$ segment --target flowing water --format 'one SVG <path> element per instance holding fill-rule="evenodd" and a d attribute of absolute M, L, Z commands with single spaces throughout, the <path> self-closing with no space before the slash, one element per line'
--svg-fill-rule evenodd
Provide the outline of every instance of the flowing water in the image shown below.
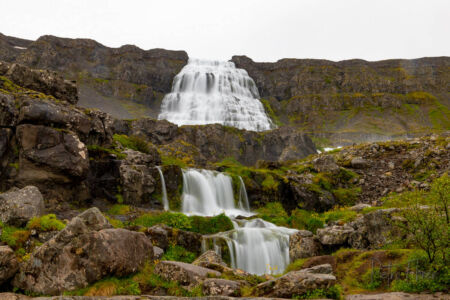
<path fill-rule="evenodd" d="M 162 170 L 160 166 L 155 167 L 157 168 L 160 175 L 161 184 L 162 194 L 162 200 L 163 206 L 165 211 L 167 211 L 171 208 L 169 208 L 169 203 L 167 195 L 167 193 L 164 176 Z"/>
<path fill-rule="evenodd" d="M 289 236 L 297 230 L 278 226 L 258 218 L 247 220 L 234 219 L 238 216 L 252 216 L 243 180 L 240 177 L 239 203 L 235 204 L 231 177 L 223 173 L 208 170 L 186 169 L 183 174 L 182 212 L 186 214 L 212 216 L 223 213 L 232 218 L 235 229 L 219 233 L 209 237 L 213 239 L 224 239 L 230 251 L 231 263 L 232 267 L 241 269 L 254 274 L 281 274 L 289 263 Z M 220 249 L 215 247 L 216 251 L 220 253 Z"/>
<path fill-rule="evenodd" d="M 237 69 L 233 62 L 224 62 L 189 59 L 188 63 L 174 79 L 172 91 L 164 97 L 158 119 L 165 119 L 178 125 L 199 125 L 216 123 L 248 130 L 257 131 L 269 130 L 275 127 L 266 114 L 263 106 L 259 99 L 258 90 L 253 80 L 244 69 Z"/>

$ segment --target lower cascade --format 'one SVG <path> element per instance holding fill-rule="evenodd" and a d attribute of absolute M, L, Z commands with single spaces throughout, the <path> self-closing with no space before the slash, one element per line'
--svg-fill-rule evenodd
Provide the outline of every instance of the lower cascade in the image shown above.
<path fill-rule="evenodd" d="M 259 93 L 254 81 L 250 78 L 245 70 L 236 68 L 233 62 L 226 62 L 189 59 L 188 63 L 174 79 L 172 91 L 164 97 L 158 119 L 165 119 L 178 125 L 200 125 L 216 123 L 248 130 L 257 131 L 271 130 L 274 126 L 266 114 L 263 106 L 259 99 Z"/>
<path fill-rule="evenodd" d="M 208 170 L 186 169 L 183 174 L 182 212 L 186 214 L 212 216 L 224 213 L 232 219 L 234 226 L 233 230 L 223 232 L 210 236 L 213 240 L 220 239 L 225 240 L 230 252 L 231 264 L 233 268 L 238 268 L 253 274 L 281 274 L 289 263 L 289 236 L 298 230 L 278 226 L 258 218 L 247 220 L 237 219 L 238 216 L 250 217 L 254 214 L 250 210 L 244 184 L 241 177 L 240 181 L 239 202 L 235 203 L 231 177 L 223 173 Z M 216 251 L 220 253 L 220 249 L 216 247 Z"/>

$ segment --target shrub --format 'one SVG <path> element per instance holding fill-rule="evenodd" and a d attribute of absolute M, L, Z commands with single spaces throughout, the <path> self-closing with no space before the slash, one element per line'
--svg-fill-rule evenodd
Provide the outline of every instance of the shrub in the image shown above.
<path fill-rule="evenodd" d="M 398 291 L 410 293 L 418 293 L 426 291 L 433 292 L 442 291 L 446 291 L 450 283 L 448 271 L 447 270 L 447 274 L 439 276 L 441 278 L 423 278 L 419 276 L 416 280 L 416 275 L 410 274 L 405 280 L 395 280 L 392 282 L 391 289 L 394 291 Z"/>
<path fill-rule="evenodd" d="M 176 245 L 172 245 L 174 246 L 170 246 L 164 254 L 161 259 L 164 260 L 175 261 L 179 261 L 187 263 L 191 263 L 195 260 L 196 256 L 195 254 L 185 249 L 184 247 Z"/>
<path fill-rule="evenodd" d="M 145 153 L 150 153 L 150 150 L 149 143 L 147 142 L 143 139 L 137 136 L 130 136 L 124 135 L 114 134 L 113 138 L 116 142 L 120 143 L 123 147 L 138 151 Z"/>
<path fill-rule="evenodd" d="M 325 298 L 330 299 L 342 299 L 342 290 L 341 286 L 337 285 L 334 285 L 329 288 L 325 289 L 315 289 L 307 292 L 302 295 L 292 297 L 295 299 L 321 299 Z"/>
<path fill-rule="evenodd" d="M 368 269 L 367 272 L 362 275 L 361 280 L 361 284 L 363 288 L 370 290 L 374 290 L 380 287 L 382 283 L 380 268 L 375 268 L 371 269 Z"/>
<path fill-rule="evenodd" d="M 351 206 L 355 204 L 361 191 L 361 187 L 358 187 L 354 188 L 340 188 L 333 190 L 333 195 L 334 195 L 336 199 L 338 204 L 344 206 Z"/>
<path fill-rule="evenodd" d="M 27 229 L 33 229 L 44 232 L 51 231 L 59 231 L 65 228 L 66 224 L 59 220 L 58 220 L 55 214 L 50 214 L 43 216 L 39 217 L 35 217 L 30 220 L 27 225 Z"/>

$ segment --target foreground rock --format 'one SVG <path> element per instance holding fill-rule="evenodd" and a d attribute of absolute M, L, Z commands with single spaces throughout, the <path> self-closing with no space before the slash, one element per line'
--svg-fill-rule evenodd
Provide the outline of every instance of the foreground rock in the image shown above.
<path fill-rule="evenodd" d="M 138 271 L 148 259 L 153 257 L 153 248 L 151 243 L 144 234 L 121 229 L 114 229 L 104 217 L 97 208 L 91 208 L 73 219 L 61 232 L 33 252 L 29 260 L 22 265 L 14 280 L 14 286 L 21 289 L 35 293 L 52 295 L 85 287 L 89 284 L 108 276 L 124 276 Z"/>
<path fill-rule="evenodd" d="M 204 279 L 203 286 L 203 293 L 206 295 L 217 296 L 215 295 L 230 296 L 239 296 L 240 292 L 241 283 L 235 281 L 223 279 L 215 278 Z"/>
<path fill-rule="evenodd" d="M 221 275 L 221 273 L 217 271 L 181 262 L 171 261 L 160 261 L 155 267 L 155 273 L 165 279 L 169 281 L 176 281 L 185 286 L 194 286 L 199 284 L 209 276 L 213 276 L 217 277 Z"/>
<path fill-rule="evenodd" d="M 12 249 L 8 246 L 0 246 L 0 286 L 6 282 L 13 277 L 18 270 L 19 269 L 19 265 L 15 255 Z"/>
<path fill-rule="evenodd" d="M 291 298 L 297 295 L 301 295 L 311 290 L 318 289 L 324 289 L 329 288 L 336 283 L 336 277 L 330 274 L 320 274 L 302 271 L 292 271 L 278 278 L 262 283 L 257 286 L 257 291 L 258 295 L 285 298 Z"/>
<path fill-rule="evenodd" d="M 175 244 L 181 246 L 190 251 L 199 254 L 201 253 L 201 242 L 202 236 L 197 233 L 191 232 L 175 229 L 163 224 L 159 224 L 151 227 L 146 230 L 145 233 L 149 239 L 150 239 L 154 246 L 157 246 L 166 251 L 171 244 Z"/>
<path fill-rule="evenodd" d="M 0 299 L 5 300 L 29 300 L 33 299 L 38 300 L 198 300 L 202 299 L 207 300 L 232 300 L 236 299 L 235 297 L 221 296 L 194 297 L 165 296 L 151 296 L 153 295 L 137 296 L 130 295 L 124 296 L 110 296 L 106 297 L 102 296 L 64 296 L 44 297 L 34 298 L 19 294 L 7 293 L 0 293 Z M 268 300 L 275 300 L 274 298 L 250 297 L 246 297 L 243 299 Z"/>
<path fill-rule="evenodd" d="M 225 267 L 227 267 L 227 265 L 222 259 L 215 251 L 209 250 L 205 252 L 195 260 L 192 264 L 199 266 L 206 267 L 210 264 L 216 264 L 221 265 Z"/>
<path fill-rule="evenodd" d="M 5 224 L 20 227 L 24 226 L 30 220 L 34 217 L 38 217 L 44 214 L 45 208 L 43 198 L 38 188 L 34 186 L 28 186 L 20 190 L 16 188 L 0 195 L 0 220 Z"/>

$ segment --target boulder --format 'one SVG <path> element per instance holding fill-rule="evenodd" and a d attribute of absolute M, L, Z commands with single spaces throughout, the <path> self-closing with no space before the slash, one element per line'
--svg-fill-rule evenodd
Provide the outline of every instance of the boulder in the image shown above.
<path fill-rule="evenodd" d="M 161 224 L 150 227 L 144 232 L 151 241 L 154 246 L 158 246 L 164 250 L 167 250 L 169 246 L 173 244 L 181 246 L 190 251 L 195 253 L 200 254 L 202 249 L 201 242 L 202 238 L 201 234 L 175 229 L 172 228 L 166 225 Z"/>
<path fill-rule="evenodd" d="M 37 293 L 55 295 L 63 292 L 82 288 L 107 276 L 125 276 L 138 271 L 146 261 L 153 258 L 153 248 L 150 242 L 143 233 L 134 232 L 123 229 L 114 229 L 97 208 L 94 207 L 73 218 L 69 224 L 54 237 L 33 251 L 29 259 L 21 265 L 19 273 L 15 277 L 13 283 L 15 287 Z"/>
<path fill-rule="evenodd" d="M 154 259 L 157 260 L 161 259 L 164 254 L 164 250 L 162 248 L 155 246 L 153 246 L 153 251 Z"/>
<path fill-rule="evenodd" d="M 333 270 L 335 270 L 337 266 L 337 264 L 336 257 L 332 255 L 325 255 L 321 256 L 317 256 L 309 258 L 303 263 L 302 268 L 306 269 L 311 268 L 316 266 L 328 264 L 332 266 Z"/>
<path fill-rule="evenodd" d="M 369 166 L 369 162 L 361 157 L 356 157 L 352 159 L 350 163 L 352 168 L 363 169 L 363 168 L 367 168 Z"/>
<path fill-rule="evenodd" d="M 299 230 L 299 231 L 291 235 L 289 241 L 289 252 L 290 260 L 294 261 L 301 258 L 305 258 L 319 255 L 321 250 L 321 245 L 317 238 L 313 236 L 312 232 L 305 230 Z"/>
<path fill-rule="evenodd" d="M 174 261 L 162 261 L 156 264 L 154 272 L 166 280 L 171 281 L 176 281 L 182 285 L 187 286 L 193 286 L 198 284 L 210 276 L 214 276 L 217 277 L 221 275 L 221 273 L 217 271 L 186 263 Z"/>
<path fill-rule="evenodd" d="M 15 275 L 19 268 L 19 265 L 13 250 L 8 246 L 0 246 L 0 286 L 7 282 L 10 279 Z"/>
<path fill-rule="evenodd" d="M 208 278 L 203 281 L 203 293 L 208 296 L 215 296 L 219 295 L 224 296 L 239 296 L 240 292 L 241 283 L 235 281 L 223 279 L 215 278 Z"/>
<path fill-rule="evenodd" d="M 284 298 L 291 298 L 297 295 L 301 295 L 311 290 L 318 289 L 325 289 L 330 287 L 336 283 L 336 277 L 329 274 L 323 274 L 309 273 L 301 271 L 292 271 L 278 278 L 259 284 L 256 289 L 259 296 L 264 296 Z"/>
<path fill-rule="evenodd" d="M 0 219 L 3 223 L 14 226 L 21 227 L 34 217 L 38 217 L 44 214 L 45 208 L 42 195 L 37 187 L 33 186 L 27 186 L 21 189 L 14 188 L 7 192 L 0 194 Z"/>
<path fill-rule="evenodd" d="M 346 224 L 342 226 L 335 225 L 323 228 L 317 230 L 317 235 L 322 245 L 332 246 L 345 245 L 347 242 L 350 236 L 355 230 L 351 227 Z"/>
<path fill-rule="evenodd" d="M 360 204 L 357 204 L 349 208 L 349 209 L 353 211 L 360 212 L 366 208 L 372 207 L 371 205 L 363 203 L 358 203 Z"/>
<path fill-rule="evenodd" d="M 216 264 L 221 265 L 226 267 L 227 265 L 222 259 L 215 251 L 209 250 L 208 250 L 198 257 L 192 264 L 199 266 L 206 267 L 206 265 L 211 264 Z"/>
<path fill-rule="evenodd" d="M 357 249 L 377 249 L 387 244 L 390 240 L 390 234 L 394 235 L 399 233 L 392 224 L 391 220 L 394 218 L 393 213 L 399 210 L 396 208 L 391 208 L 387 209 L 380 209 L 363 215 L 348 225 L 351 225 L 355 230 L 350 235 L 348 240 L 351 247 Z"/>
<path fill-rule="evenodd" d="M 333 272 L 333 268 L 331 264 L 320 264 L 322 265 L 318 265 L 308 268 L 302 269 L 300 270 L 301 272 L 317 274 L 332 274 Z"/>
<path fill-rule="evenodd" d="M 338 172 L 340 168 L 339 167 L 336 163 L 334 156 L 330 155 L 322 155 L 317 158 L 313 160 L 313 167 L 319 172 L 327 172 L 334 173 Z"/>

